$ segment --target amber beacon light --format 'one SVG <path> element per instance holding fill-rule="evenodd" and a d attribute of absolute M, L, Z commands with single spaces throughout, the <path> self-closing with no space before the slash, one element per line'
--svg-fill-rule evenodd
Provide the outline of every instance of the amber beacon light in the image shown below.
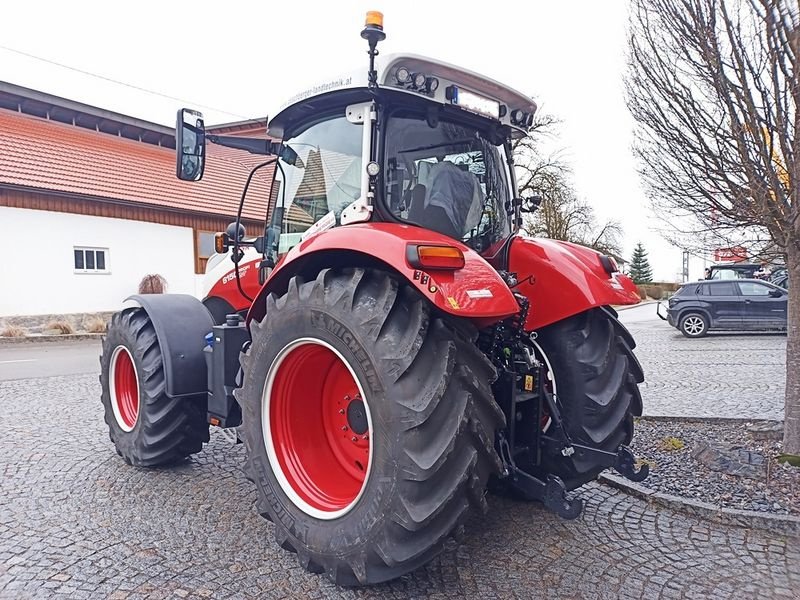
<path fill-rule="evenodd" d="M 383 31 L 383 13 L 379 11 L 367 11 L 366 16 L 365 27 L 375 27 Z"/>

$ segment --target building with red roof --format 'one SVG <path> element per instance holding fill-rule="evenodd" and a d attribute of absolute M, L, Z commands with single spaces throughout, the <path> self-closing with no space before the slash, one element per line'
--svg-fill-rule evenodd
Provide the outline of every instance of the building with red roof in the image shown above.
<path fill-rule="evenodd" d="M 210 145 L 204 180 L 190 184 L 176 179 L 174 129 L 0 81 L 0 227 L 6 255 L 0 262 L 0 316 L 51 314 L 116 310 L 127 295 L 134 294 L 143 275 L 157 273 L 166 278 L 170 292 L 197 294 L 207 258 L 213 253 L 213 232 L 222 231 L 234 219 L 245 180 L 252 166 L 264 158 Z M 256 174 L 244 206 L 243 221 L 249 234 L 258 235 L 266 219 L 272 170 L 267 168 Z M 229 135 L 266 136 L 266 119 L 255 119 L 208 128 L 215 133 Z"/>

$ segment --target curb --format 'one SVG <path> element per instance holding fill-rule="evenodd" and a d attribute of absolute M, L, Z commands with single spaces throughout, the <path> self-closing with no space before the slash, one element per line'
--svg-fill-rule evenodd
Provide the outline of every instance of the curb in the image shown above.
<path fill-rule="evenodd" d="M 0 337 L 0 346 L 5 345 L 9 345 L 44 342 L 44 343 L 67 342 L 89 340 L 100 340 L 104 334 L 84 333 L 76 334 L 43 335 L 33 336 L 11 337 Z"/>
<path fill-rule="evenodd" d="M 598 479 L 602 483 L 641 499 L 651 504 L 655 504 L 725 525 L 763 530 L 775 534 L 796 537 L 800 537 L 800 517 L 721 507 L 713 504 L 655 491 L 634 482 L 629 481 L 619 476 L 608 473 L 601 473 Z"/>
<path fill-rule="evenodd" d="M 717 424 L 734 424 L 757 423 L 783 423 L 783 420 L 755 417 L 746 418 L 744 417 L 718 417 L 696 416 L 678 416 L 656 415 L 644 415 L 634 418 L 639 422 L 643 421 L 660 422 L 700 423 Z"/>
<path fill-rule="evenodd" d="M 618 312 L 628 310 L 635 308 L 637 308 L 648 305 L 656 304 L 659 301 L 653 300 L 646 300 L 648 301 L 643 301 L 636 304 L 630 305 L 622 305 L 612 307 Z"/>

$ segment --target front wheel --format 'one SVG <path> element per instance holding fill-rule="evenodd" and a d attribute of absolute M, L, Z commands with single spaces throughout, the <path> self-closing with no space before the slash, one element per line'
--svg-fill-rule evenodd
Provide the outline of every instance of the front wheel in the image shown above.
<path fill-rule="evenodd" d="M 699 313 L 689 313 L 681 318 L 679 325 L 679 329 L 684 336 L 690 338 L 697 338 L 704 337 L 708 332 L 708 321 L 705 316 Z"/>
<path fill-rule="evenodd" d="M 206 399 L 202 396 L 191 398 L 171 398 L 166 395 L 161 349 L 152 321 L 142 308 L 134 308 L 114 314 L 103 342 L 100 380 L 102 392 L 101 397 L 110 438 L 119 454 L 129 464 L 149 467 L 177 462 L 202 449 L 203 443 L 209 441 L 209 429 L 206 420 Z"/>
<path fill-rule="evenodd" d="M 431 313 L 430 306 L 417 292 L 379 270 L 323 270 L 314 281 L 304 283 L 292 278 L 285 296 L 269 296 L 264 320 L 251 326 L 252 343 L 242 358 L 244 378 L 237 397 L 243 409 L 243 432 L 248 454 L 248 466 L 257 488 L 259 512 L 274 522 L 276 539 L 283 548 L 296 553 L 300 564 L 311 572 L 324 573 L 341 585 L 375 584 L 405 574 L 430 560 L 473 508 L 485 509 L 484 487 L 490 474 L 498 471 L 501 463 L 494 449 L 494 432 L 504 424 L 503 414 L 494 401 L 490 385 L 495 376 L 494 369 L 463 331 Z"/>

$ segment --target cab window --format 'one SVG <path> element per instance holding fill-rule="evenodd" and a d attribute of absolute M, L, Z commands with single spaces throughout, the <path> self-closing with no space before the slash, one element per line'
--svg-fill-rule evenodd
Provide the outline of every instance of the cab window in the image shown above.
<path fill-rule="evenodd" d="M 331 213 L 335 224 L 339 223 L 341 212 L 360 196 L 362 161 L 362 126 L 348 121 L 344 114 L 338 113 L 304 129 L 301 133 L 284 140 L 284 144 L 293 152 L 284 152 L 280 158 L 280 168 L 276 169 L 273 189 L 275 196 L 275 210 L 273 214 L 273 227 L 280 228 L 278 253 L 285 253 L 300 241 L 304 233 L 319 220 Z"/>

